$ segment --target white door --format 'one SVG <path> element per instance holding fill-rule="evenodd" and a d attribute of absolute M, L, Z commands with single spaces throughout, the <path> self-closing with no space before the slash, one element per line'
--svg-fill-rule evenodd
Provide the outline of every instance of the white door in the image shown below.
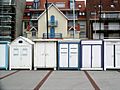
<path fill-rule="evenodd" d="M 69 51 L 70 49 L 69 54 L 69 67 L 78 67 L 78 44 L 69 44 Z"/>
<path fill-rule="evenodd" d="M 45 49 L 46 53 L 45 51 L 46 55 L 45 54 L 46 58 L 45 56 L 46 61 L 46 67 L 56 67 L 56 43 L 54 42 L 49 42 L 48 44 L 48 41 L 45 45 Z"/>
<path fill-rule="evenodd" d="M 115 66 L 120 68 L 120 45 L 116 45 L 115 48 Z"/>
<path fill-rule="evenodd" d="M 105 60 L 105 66 L 109 68 L 115 67 L 114 66 L 114 49 L 113 45 L 106 45 L 104 50 L 105 56 L 104 54 Z"/>
<path fill-rule="evenodd" d="M 5 59 L 6 55 L 6 50 L 5 52 L 6 48 L 6 45 L 0 44 L 0 67 L 5 67 L 6 65 L 6 57 Z"/>
<path fill-rule="evenodd" d="M 35 65 L 39 67 L 45 67 L 45 62 L 46 64 L 45 57 L 45 43 L 38 43 L 36 48 L 37 52 L 36 51 L 37 57 L 37 61 L 36 59 Z"/>
<path fill-rule="evenodd" d="M 85 68 L 90 68 L 91 66 L 91 46 L 89 45 L 86 45 L 82 46 L 82 67 Z"/>
<path fill-rule="evenodd" d="M 11 55 L 10 60 L 10 66 L 13 67 L 20 67 L 21 66 L 20 53 L 20 47 L 15 46 L 13 47 L 12 45 L 10 55 Z"/>
<path fill-rule="evenodd" d="M 100 68 L 101 66 L 101 45 L 93 45 L 92 48 L 92 68 Z"/>
<path fill-rule="evenodd" d="M 60 51 L 60 56 L 59 59 L 60 57 L 59 63 L 59 67 L 68 67 L 68 44 L 60 44 L 60 49 L 59 47 Z"/>
<path fill-rule="evenodd" d="M 20 57 L 21 63 L 21 67 L 29 67 L 30 65 L 30 61 L 31 63 L 30 59 L 31 61 L 30 54 L 31 53 L 30 50 L 29 46 L 21 46 L 23 47 L 19 47 L 21 48 L 20 51 Z"/>

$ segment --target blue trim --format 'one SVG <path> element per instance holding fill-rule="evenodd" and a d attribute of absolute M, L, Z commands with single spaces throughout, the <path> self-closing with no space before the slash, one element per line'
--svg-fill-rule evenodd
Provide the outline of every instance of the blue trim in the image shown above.
<path fill-rule="evenodd" d="M 80 42 L 78 45 L 78 70 L 80 70 L 80 63 L 79 65 L 80 61 Z"/>
<path fill-rule="evenodd" d="M 80 66 L 78 67 L 82 68 L 82 46 L 80 41 Z"/>
<path fill-rule="evenodd" d="M 60 44 L 58 42 L 58 69 L 59 71 L 60 63 Z"/>
<path fill-rule="evenodd" d="M 93 52 L 92 54 L 93 49 L 92 51 L 93 47 L 93 45 L 89 45 L 91 46 L 91 69 L 92 67 L 92 62 L 93 56 L 92 58 Z"/>
<path fill-rule="evenodd" d="M 69 51 L 70 47 L 68 43 L 68 68 L 69 68 L 70 56 L 70 49 Z"/>
<path fill-rule="evenodd" d="M 7 71 L 8 67 L 8 61 L 9 55 L 8 57 L 9 53 L 8 55 L 8 49 L 9 49 L 7 44 L 9 43 L 7 42 L 0 42 L 0 44 L 6 45 L 5 46 L 5 66 L 1 67 L 0 68 L 2 69 L 6 69 Z"/>
<path fill-rule="evenodd" d="M 81 44 L 78 42 L 57 42 L 60 44 Z"/>
<path fill-rule="evenodd" d="M 6 69 L 8 69 L 8 47 L 6 43 Z"/>
<path fill-rule="evenodd" d="M 58 42 L 58 62 L 59 64 L 58 69 L 78 69 L 79 71 L 79 48 L 80 42 Z M 70 49 L 69 51 L 70 47 L 69 45 L 71 44 L 78 44 L 78 66 L 76 67 L 70 67 L 69 63 L 70 65 Z M 60 67 L 60 44 L 68 44 L 68 67 Z"/>

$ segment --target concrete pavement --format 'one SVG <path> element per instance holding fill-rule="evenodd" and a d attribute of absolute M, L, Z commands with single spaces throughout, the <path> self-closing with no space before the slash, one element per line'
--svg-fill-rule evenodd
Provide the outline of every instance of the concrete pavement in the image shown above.
<path fill-rule="evenodd" d="M 86 74 L 85 71 L 56 71 L 50 72 L 49 70 L 47 71 L 38 70 L 36 71 L 22 70 L 15 72 L 17 71 L 8 71 L 0 70 L 0 83 L 0 90 L 38 90 L 38 89 L 41 90 L 94 90 L 95 86 L 93 85 L 96 84 L 100 90 L 120 90 L 120 72 L 116 71 L 87 71 L 89 78 Z M 36 89 L 36 88 L 38 85 L 39 87 Z M 1 78 L 1 77 L 5 77 L 3 78 Z M 94 84 L 92 83 L 93 81 L 94 83 Z M 92 79 L 89 79 L 90 78 Z"/>

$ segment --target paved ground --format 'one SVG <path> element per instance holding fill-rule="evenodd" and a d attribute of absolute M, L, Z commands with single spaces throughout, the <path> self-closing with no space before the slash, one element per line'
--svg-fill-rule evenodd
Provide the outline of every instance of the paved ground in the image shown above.
<path fill-rule="evenodd" d="M 93 89 L 100 90 L 120 90 L 120 72 L 116 71 L 48 71 L 39 71 L 41 70 L 35 71 L 29 71 L 23 70 L 17 71 L 8 71 L 0 70 L 0 90 L 95 90 Z"/>

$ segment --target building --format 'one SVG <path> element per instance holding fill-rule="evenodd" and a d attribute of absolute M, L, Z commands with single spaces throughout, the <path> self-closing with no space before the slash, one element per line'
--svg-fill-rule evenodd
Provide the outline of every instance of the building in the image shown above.
<path fill-rule="evenodd" d="M 22 34 L 22 18 L 24 10 L 25 5 L 25 1 L 27 0 L 0 0 L 0 41 L 11 41 L 15 39 L 17 37 Z"/>
<path fill-rule="evenodd" d="M 51 4 L 48 8 L 48 14 L 49 12 L 48 21 L 48 38 L 66 38 L 67 36 L 67 30 L 68 26 L 67 28 L 68 23 L 68 19 L 57 7 L 53 4 Z M 45 17 L 46 19 L 46 11 L 44 11 L 38 18 L 38 38 L 47 38 L 47 34 L 46 31 L 47 33 L 46 29 L 47 31 L 46 27 L 47 28 Z"/>
<path fill-rule="evenodd" d="M 85 1 L 75 1 L 75 16 L 73 16 L 73 0 L 48 0 L 48 8 L 49 6 L 49 5 L 54 4 L 60 11 L 61 12 L 68 18 L 67 23 L 68 21 L 67 28 L 67 37 L 63 37 L 66 38 L 84 38 L 88 37 L 86 35 L 86 16 Z M 29 38 L 33 38 L 34 37 L 34 32 L 32 34 L 31 30 L 32 27 L 36 28 L 38 31 L 38 19 L 37 19 L 45 10 L 45 6 L 46 0 L 35 0 L 32 2 L 26 2 L 26 8 L 24 12 L 23 21 L 23 35 Z M 73 22 L 75 22 L 75 24 L 74 26 Z M 45 37 L 41 37 L 41 36 L 39 37 L 43 38 Z M 36 36 L 37 39 L 39 36 L 39 34 L 37 38 Z M 49 12 L 48 15 L 49 17 Z M 59 22 L 58 25 L 59 27 Z M 45 19 L 44 20 L 45 22 Z M 74 27 L 75 25 L 75 28 Z M 32 30 L 33 31 L 35 30 Z M 29 35 L 30 34 L 32 35 Z M 33 37 L 32 36 L 33 34 Z M 32 37 L 29 37 L 30 36 Z"/>
<path fill-rule="evenodd" d="M 91 39 L 96 39 L 111 38 L 119 38 L 120 36 L 120 5 L 119 7 L 120 3 L 120 0 L 86 0 L 86 4 L 87 20 L 87 34 L 90 40 Z"/>

